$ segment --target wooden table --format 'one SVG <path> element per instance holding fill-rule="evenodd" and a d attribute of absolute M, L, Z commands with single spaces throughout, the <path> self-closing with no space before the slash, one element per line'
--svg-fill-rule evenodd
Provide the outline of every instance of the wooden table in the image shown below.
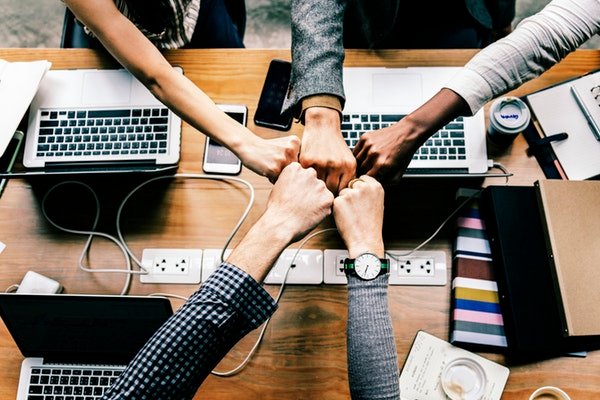
<path fill-rule="evenodd" d="M 226 399 L 348 399 L 345 335 L 346 317 L 346 290 L 344 286 L 331 285 L 307 286 L 287 287 L 258 352 L 243 372 L 232 378 L 209 377 L 199 390 L 197 398 Z M 176 180 L 149 187 L 130 201 L 123 220 L 124 235 L 133 252 L 140 257 L 144 248 L 219 248 L 239 217 L 247 200 L 247 193 L 241 185 L 195 180 Z M 0 257 L 0 290 L 19 282 L 27 270 L 35 270 L 61 282 L 69 293 L 118 294 L 124 282 L 122 275 L 85 273 L 76 267 L 85 237 L 58 232 L 47 223 L 40 212 L 41 197 L 49 185 L 45 182 L 12 180 L 0 199 L 0 240 L 7 245 Z M 275 137 L 283 133 L 253 126 L 252 119 L 269 61 L 274 58 L 290 59 L 290 50 L 180 50 L 165 52 L 169 62 L 183 67 L 186 75 L 218 103 L 243 103 L 249 107 L 249 128 L 263 137 Z M 387 249 L 410 249 L 426 238 L 455 206 L 453 198 L 457 183 L 414 180 L 389 191 L 386 200 L 385 240 Z M 596 350 L 583 359 L 565 357 L 512 368 L 503 399 L 526 399 L 535 388 L 546 385 L 560 386 L 575 399 L 600 398 L 600 352 Z M 422 329 L 442 338 L 448 338 L 450 287 L 449 283 L 443 287 L 391 286 L 388 294 L 401 366 L 417 330 Z M 346 66 L 461 66 L 473 56 L 474 51 L 348 51 Z M 53 68 L 114 67 L 109 57 L 90 50 L 38 49 L 0 49 L 0 58 L 12 61 L 47 59 L 53 63 Z M 600 51 L 579 50 L 539 78 L 524 85 L 512 94 L 521 95 L 600 67 Z M 520 136 L 507 151 L 488 147 L 489 156 L 502 163 L 515 175 L 509 180 L 511 185 L 529 185 L 544 176 L 535 160 L 525 156 L 526 143 Z M 0 326 L 0 399 L 14 399 L 22 356 L 2 322 Z M 93 183 L 104 201 L 100 229 L 114 234 L 114 205 L 135 183 L 125 179 L 111 179 Z M 179 172 L 201 173 L 204 136 L 184 123 L 182 154 Z M 87 262 L 94 268 L 123 267 L 124 261 L 118 249 L 107 241 L 96 239 Z M 240 175 L 256 187 L 256 203 L 234 244 L 263 211 L 271 186 L 268 181 L 245 169 Z M 83 217 L 84 225 L 94 212 L 90 197 L 77 190 L 63 208 L 70 215 Z M 130 294 L 147 294 L 159 291 L 187 295 L 197 289 L 192 285 L 143 285 L 134 277 Z M 232 350 L 220 366 L 221 370 L 238 364 L 257 337 L 254 331 Z M 308 248 L 344 248 L 337 234 L 325 234 L 308 243 Z M 450 226 L 426 248 L 445 251 L 449 267 L 452 230 Z M 488 179 L 483 184 L 504 184 L 504 179 Z M 504 357 L 494 354 L 484 355 L 503 364 Z M 326 219 L 319 228 L 332 227 L 332 219 Z M 292 133 L 301 134 L 300 126 L 294 125 Z M 277 286 L 269 286 L 268 290 L 275 294 Z M 62 213 L 56 206 L 49 212 Z M 182 303 L 173 299 L 174 308 Z"/>

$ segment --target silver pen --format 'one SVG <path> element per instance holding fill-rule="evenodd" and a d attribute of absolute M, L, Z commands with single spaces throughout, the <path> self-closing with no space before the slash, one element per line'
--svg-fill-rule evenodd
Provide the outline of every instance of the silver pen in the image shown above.
<path fill-rule="evenodd" d="M 586 106 L 580 94 L 577 89 L 573 85 L 570 88 L 572 94 L 575 99 L 578 106 L 584 115 L 590 128 L 596 139 L 600 141 L 600 129 L 597 124 L 590 112 Z"/>

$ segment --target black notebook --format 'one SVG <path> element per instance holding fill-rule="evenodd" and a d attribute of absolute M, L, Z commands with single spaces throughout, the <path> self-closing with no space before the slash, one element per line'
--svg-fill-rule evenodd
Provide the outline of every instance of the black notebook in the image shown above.
<path fill-rule="evenodd" d="M 590 350 L 589 338 L 570 338 L 563 335 L 558 301 L 555 295 L 540 211 L 535 187 L 507 186 L 490 186 L 485 189 L 482 195 L 482 212 L 487 225 L 488 236 L 490 241 L 495 277 L 497 281 L 507 343 L 507 354 L 509 362 L 518 363 L 558 356 L 570 352 Z"/>

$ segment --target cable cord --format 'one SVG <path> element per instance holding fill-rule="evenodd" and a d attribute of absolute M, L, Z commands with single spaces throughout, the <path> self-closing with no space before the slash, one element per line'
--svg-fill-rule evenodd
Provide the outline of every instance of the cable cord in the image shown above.
<path fill-rule="evenodd" d="M 244 185 L 249 189 L 250 195 L 247 205 L 242 215 L 226 240 L 226 241 L 221 254 L 221 260 L 223 260 L 225 252 L 233 238 L 237 233 L 242 224 L 247 217 L 254 203 L 255 195 L 254 187 L 247 181 L 240 178 L 223 175 L 214 175 L 182 173 L 173 175 L 159 176 L 148 180 L 135 187 L 124 199 L 120 205 L 117 212 L 116 221 L 117 234 L 126 251 L 129 255 L 140 268 L 144 268 L 140 260 L 135 256 L 127 245 L 123 237 L 120 226 L 120 222 L 123 209 L 128 200 L 140 189 L 146 185 L 153 182 L 164 179 L 182 178 L 214 180 L 223 181 L 232 181 L 240 183 Z"/>
<path fill-rule="evenodd" d="M 57 229 L 64 232 L 81 235 L 87 235 L 88 237 L 78 260 L 78 267 L 85 272 L 96 273 L 122 273 L 126 274 L 126 278 L 124 286 L 120 294 L 123 295 L 127 294 L 129 288 L 131 283 L 131 275 L 136 274 L 143 274 L 147 273 L 142 267 L 142 271 L 133 271 L 130 259 L 125 246 L 116 237 L 104 233 L 95 231 L 100 215 L 100 205 L 98 197 L 95 191 L 88 185 L 79 181 L 64 181 L 55 185 L 48 190 L 43 197 L 41 205 L 41 210 L 43 215 L 50 224 Z M 85 188 L 93 195 L 96 207 L 96 211 L 91 230 L 77 230 L 68 228 L 61 226 L 51 219 L 46 211 L 46 202 L 50 194 L 60 187 L 69 184 L 79 185 Z M 112 242 L 119 247 L 126 261 L 126 269 L 112 269 L 114 268 L 94 269 L 84 266 L 84 260 L 89 253 L 90 247 L 94 236 L 100 236 Z"/>
<path fill-rule="evenodd" d="M 404 257 L 410 255 L 419 250 L 430 242 L 457 213 L 467 204 L 474 198 L 478 196 L 484 190 L 482 189 L 476 191 L 469 196 L 451 212 L 448 216 L 429 237 L 420 244 L 411 250 L 403 253 L 394 255 L 388 252 L 385 252 L 388 256 L 396 261 L 400 261 L 399 257 Z"/>
<path fill-rule="evenodd" d="M 254 203 L 255 193 L 253 186 L 247 181 L 240 178 L 221 175 L 189 174 L 174 174 L 176 175 L 159 176 L 143 182 L 128 193 L 121 203 L 118 209 L 116 219 L 116 227 L 118 238 L 105 233 L 95 231 L 100 215 L 100 205 L 98 196 L 90 186 L 80 181 L 66 181 L 58 183 L 49 189 L 45 194 L 42 200 L 41 209 L 44 216 L 49 223 L 58 230 L 69 233 L 83 235 L 89 235 L 78 261 L 78 266 L 81 270 L 92 273 L 119 273 L 126 274 L 126 278 L 124 286 L 120 294 L 127 295 L 130 286 L 132 275 L 140 275 L 148 273 L 147 269 L 143 266 L 141 261 L 136 257 L 128 246 L 123 236 L 120 225 L 122 212 L 126 203 L 139 189 L 152 182 L 163 179 L 185 178 L 196 179 L 202 179 L 224 181 L 232 181 L 240 183 L 244 185 L 249 189 L 250 195 L 246 208 L 225 243 L 221 257 L 223 260 L 225 250 L 229 245 L 235 235 L 247 217 Z M 83 186 L 93 195 L 96 207 L 96 212 L 93 224 L 91 230 L 77 230 L 64 227 L 58 224 L 50 218 L 46 210 L 46 203 L 50 194 L 60 187 L 69 184 L 73 184 Z M 111 241 L 119 247 L 126 261 L 126 269 L 94 269 L 85 266 L 83 262 L 88 253 L 94 236 L 99 236 Z M 132 259 L 141 271 L 136 271 L 132 270 Z"/>

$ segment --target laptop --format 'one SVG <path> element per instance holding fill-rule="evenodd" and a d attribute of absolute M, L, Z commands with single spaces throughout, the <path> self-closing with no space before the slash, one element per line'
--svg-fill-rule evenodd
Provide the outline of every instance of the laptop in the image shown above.
<path fill-rule="evenodd" d="M 342 132 L 349 147 L 353 148 L 363 133 L 389 126 L 417 108 L 439 91 L 443 86 L 461 68 L 453 67 L 366 68 L 362 67 L 345 67 L 344 72 L 344 86 L 346 98 L 342 122 Z M 450 123 L 435 134 L 417 151 L 407 168 L 404 177 L 461 177 L 476 176 L 487 173 L 488 167 L 484 112 L 481 110 L 471 117 L 460 117 Z"/>
<path fill-rule="evenodd" d="M 57 172 L 74 173 L 139 172 L 175 169 L 180 158 L 181 129 L 181 119 L 152 95 L 150 91 L 125 69 L 78 69 L 74 70 L 51 70 L 46 73 L 31 104 L 22 164 L 29 171 L 47 173 Z M 176 67 L 177 71 L 182 73 L 181 68 Z"/>
<path fill-rule="evenodd" d="M 53 294 L 55 295 L 0 293 L 0 315 L 18 347 L 25 358 L 22 363 L 16 400 L 34 400 L 63 398 L 99 399 L 146 342 L 173 313 L 169 300 L 165 298 L 153 297 Z"/>

